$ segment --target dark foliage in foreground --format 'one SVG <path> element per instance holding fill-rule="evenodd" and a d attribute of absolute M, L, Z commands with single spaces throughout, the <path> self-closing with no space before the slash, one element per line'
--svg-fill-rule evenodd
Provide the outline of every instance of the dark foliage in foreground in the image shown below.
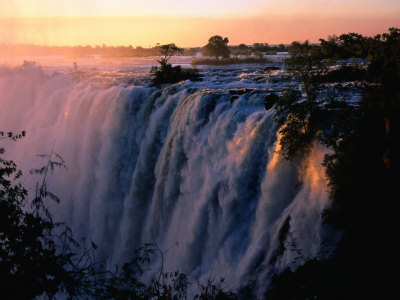
<path fill-rule="evenodd" d="M 369 49 L 370 63 L 367 71 L 356 67 L 346 67 L 331 71 L 320 59 L 326 57 L 325 51 L 306 44 L 293 43 L 294 55 L 287 63 L 289 72 L 300 80 L 301 88 L 289 88 L 280 99 L 274 94 L 266 99 L 266 109 L 276 106 L 276 121 L 282 126 L 282 153 L 288 158 L 307 155 L 312 143 L 317 141 L 331 148 L 333 152 L 325 157 L 325 165 L 330 187 L 331 207 L 324 212 L 324 222 L 342 232 L 341 240 L 332 256 L 311 259 L 295 270 L 288 269 L 272 278 L 271 286 L 266 296 L 270 299 L 386 299 L 388 294 L 395 291 L 397 278 L 391 271 L 395 270 L 398 247 L 395 243 L 399 224 L 397 214 L 398 175 L 400 171 L 398 138 L 400 134 L 400 30 L 392 28 L 389 32 L 374 39 L 374 46 Z M 75 241 L 69 228 L 64 224 L 55 223 L 45 204 L 46 199 L 58 202 L 58 198 L 46 188 L 46 175 L 56 166 L 64 166 L 64 160 L 52 152 L 46 156 L 46 166 L 32 172 L 41 174 L 43 179 L 37 187 L 34 199 L 28 201 L 27 192 L 18 181 L 22 175 L 15 163 L 3 158 L 4 148 L 0 147 L 0 291 L 4 299 L 32 299 L 38 296 L 53 297 L 58 294 L 72 298 L 129 299 L 187 299 L 190 282 L 186 275 L 179 272 L 164 272 L 162 264 L 156 276 L 148 283 L 144 283 L 143 276 L 153 255 L 163 258 L 163 252 L 155 245 L 146 245 L 135 253 L 134 259 L 114 271 L 104 269 L 94 256 L 96 244 L 83 241 L 80 245 Z M 210 279 L 204 283 L 197 282 L 198 292 L 193 299 L 255 299 L 253 283 L 239 290 L 231 291 L 224 286 L 224 280 L 216 281 Z M 356 80 L 364 82 L 365 88 L 361 102 L 356 106 L 350 105 L 325 83 Z M 359 36 L 351 35 L 350 41 L 344 39 L 348 52 L 365 54 L 352 41 L 360 40 Z M 18 140 L 24 136 L 24 132 L 17 135 L 0 131 L 0 139 Z M 172 74 L 176 71 L 167 63 L 170 48 L 166 47 L 166 59 L 159 62 Z M 282 245 L 291 222 L 288 218 L 285 228 L 281 230 L 279 239 Z"/>
<path fill-rule="evenodd" d="M 70 248 L 75 248 L 76 244 L 70 235 L 68 227 L 62 228 L 63 224 L 54 223 L 50 214 L 44 204 L 46 197 L 58 202 L 56 197 L 47 190 L 45 177 L 48 171 L 57 165 L 63 165 L 63 160 L 52 160 L 51 154 L 45 167 L 37 172 L 43 174 L 43 183 L 37 186 L 35 198 L 30 202 L 26 200 L 27 192 L 21 184 L 15 183 L 22 175 L 13 161 L 5 160 L 0 156 L 0 275 L 0 294 L 6 299 L 30 299 L 43 294 L 51 296 L 57 293 L 59 289 L 69 291 L 74 294 L 75 286 L 80 285 L 79 279 L 75 271 L 85 274 L 87 270 L 78 263 L 74 262 L 75 252 Z M 25 135 L 24 131 L 19 135 L 0 133 L 0 137 L 15 140 L 21 139 Z M 56 244 L 57 238 L 61 245 L 66 246 L 60 249 Z M 0 146 L 0 155 L 6 151 Z M 56 235 L 56 231 L 60 231 L 60 235 Z"/>
<path fill-rule="evenodd" d="M 307 139 L 302 138 L 301 143 L 288 139 L 282 141 L 286 144 L 284 149 L 295 149 L 284 153 L 292 157 L 316 140 L 324 143 L 332 149 L 333 153 L 326 156 L 325 163 L 326 171 L 329 181 L 331 205 L 324 213 L 324 222 L 342 232 L 342 237 L 333 255 L 327 258 L 317 258 L 310 260 L 295 270 L 287 269 L 280 274 L 273 277 L 270 288 L 267 294 L 267 299 L 387 299 L 390 294 L 396 294 L 396 276 L 391 272 L 399 248 L 394 246 L 399 225 L 397 214 L 397 186 L 400 169 L 399 159 L 400 151 L 397 140 L 400 135 L 400 58 L 400 30 L 391 28 L 388 34 L 380 35 L 376 40 L 374 55 L 368 68 L 367 76 L 356 69 L 357 78 L 368 79 L 362 99 L 357 107 L 346 105 L 329 113 L 324 123 L 306 123 L 313 126 L 311 133 L 316 133 Z M 319 137 L 329 127 L 330 139 L 324 140 Z M 290 118 L 282 121 L 291 128 Z M 344 69 L 345 73 L 354 74 L 352 69 Z M 336 77 L 336 73 L 332 78 L 326 75 L 330 82 Z M 292 114 L 290 105 L 286 110 Z"/>
<path fill-rule="evenodd" d="M 283 93 L 282 97 L 273 99 L 275 110 L 274 119 L 280 127 L 281 141 L 280 140 L 281 152 L 286 158 L 291 160 L 297 155 L 303 156 L 307 155 L 314 140 L 326 143 L 330 146 L 336 142 L 339 133 L 332 129 L 335 125 L 336 121 L 334 116 L 338 109 L 342 109 L 346 104 L 346 95 L 341 93 L 339 84 L 331 85 L 327 83 L 327 79 L 330 75 L 329 66 L 322 59 L 321 47 L 316 47 L 306 42 L 302 44 L 295 42 L 292 45 L 292 56 L 285 60 L 287 70 L 291 77 L 295 78 L 300 83 L 296 86 L 289 86 Z M 271 97 L 265 99 L 265 104 L 266 108 L 271 107 Z"/>
<path fill-rule="evenodd" d="M 323 76 L 317 79 L 322 82 L 333 83 L 344 82 L 363 81 L 367 80 L 367 77 L 368 73 L 366 69 L 357 64 L 353 64 L 355 65 L 343 66 L 334 70 L 332 70 L 328 72 Z"/>
<path fill-rule="evenodd" d="M 39 155 L 47 160 L 45 166 L 31 171 L 42 176 L 42 183 L 37 185 L 35 196 L 31 202 L 27 200 L 27 192 L 21 184 L 16 183 L 22 175 L 14 162 L 5 159 L 1 156 L 6 151 L 0 146 L 0 292 L 2 299 L 33 299 L 37 297 L 51 299 L 58 297 L 72 299 L 163 299 L 167 300 L 192 298 L 201 300 L 216 299 L 223 300 L 256 299 L 254 282 L 234 291 L 228 289 L 223 278 L 217 281 L 210 277 L 206 282 L 195 281 L 198 293 L 188 296 L 188 287 L 192 285 L 186 275 L 178 271 L 166 272 L 163 268 L 164 253 L 157 245 L 149 244 L 135 251 L 133 260 L 114 270 L 105 269 L 103 262 L 95 260 L 95 252 L 97 245 L 93 242 L 87 243 L 85 239 L 80 244 L 74 240 L 70 229 L 64 223 L 55 223 L 45 204 L 46 199 L 59 202 L 58 198 L 47 189 L 46 176 L 57 167 L 65 167 L 64 160 L 57 154 L 52 151 L 49 155 Z M 159 272 L 149 281 L 143 279 L 149 269 L 149 263 L 156 255 L 161 261 Z M 0 132 L 0 140 L 5 138 L 17 141 L 25 136 L 25 132 L 17 134 Z"/>

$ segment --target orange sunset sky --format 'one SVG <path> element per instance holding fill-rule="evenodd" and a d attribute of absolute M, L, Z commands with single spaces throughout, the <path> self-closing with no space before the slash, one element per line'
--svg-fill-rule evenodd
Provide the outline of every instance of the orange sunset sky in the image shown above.
<path fill-rule="evenodd" d="M 0 0 L 0 43 L 25 43 L 45 45 L 128 45 L 148 47 L 156 44 L 174 42 L 183 47 L 198 46 L 204 45 L 210 36 L 217 34 L 229 37 L 231 45 L 242 43 L 251 44 L 255 42 L 282 43 L 289 43 L 295 40 L 303 41 L 307 39 L 313 42 L 333 34 L 356 32 L 366 35 L 372 35 L 386 31 L 390 27 L 400 27 L 400 0 L 394 0 L 230 0 L 194 0 L 190 1 L 174 0 L 67 0 Z"/>

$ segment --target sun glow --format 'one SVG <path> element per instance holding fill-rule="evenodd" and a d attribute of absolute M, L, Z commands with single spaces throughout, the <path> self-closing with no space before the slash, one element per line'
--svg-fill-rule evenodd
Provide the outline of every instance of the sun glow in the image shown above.
<path fill-rule="evenodd" d="M 378 1 L 362 0 L 305 0 L 301 1 L 287 0 L 248 0 L 215 1 L 205 0 L 184 1 L 178 0 L 165 1 L 157 0 L 140 1 L 108 0 L 101 1 L 89 0 L 72 0 L 68 1 L 52 0 L 34 0 L 30 1 L 13 0 L 0 2 L 0 43 L 28 43 L 48 45 L 114 45 L 153 46 L 157 43 L 165 43 L 174 42 L 185 47 L 204 45 L 210 36 L 216 34 L 228 36 L 231 44 L 262 42 L 275 43 L 289 43 L 295 40 L 308 40 L 315 41 L 330 34 L 340 34 L 346 32 L 356 32 L 366 35 L 373 35 L 394 26 L 400 26 L 400 2 L 391 0 Z"/>

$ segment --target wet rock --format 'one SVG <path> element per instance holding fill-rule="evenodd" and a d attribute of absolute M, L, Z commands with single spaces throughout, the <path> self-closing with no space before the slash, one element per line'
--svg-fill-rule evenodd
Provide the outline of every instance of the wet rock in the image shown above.
<path fill-rule="evenodd" d="M 264 106 L 266 110 L 268 110 L 272 108 L 279 99 L 279 96 L 274 93 L 271 93 L 266 96 L 264 100 Z"/>
<path fill-rule="evenodd" d="M 269 66 L 263 69 L 266 71 L 269 71 L 280 70 L 280 68 L 276 66 Z"/>
<path fill-rule="evenodd" d="M 243 88 L 241 89 L 233 89 L 229 90 L 230 95 L 242 95 L 249 92 L 253 91 L 255 89 L 251 89 Z"/>
<path fill-rule="evenodd" d="M 232 103 L 237 99 L 240 97 L 237 95 L 233 95 L 235 96 L 231 96 L 230 101 Z"/>
<path fill-rule="evenodd" d="M 263 76 L 257 76 L 259 77 L 255 77 L 254 80 L 254 81 L 259 82 L 265 80 L 265 77 Z"/>

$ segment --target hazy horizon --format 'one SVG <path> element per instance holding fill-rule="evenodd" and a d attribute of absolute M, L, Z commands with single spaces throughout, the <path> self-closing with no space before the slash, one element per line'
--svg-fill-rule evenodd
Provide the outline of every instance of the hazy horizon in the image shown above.
<path fill-rule="evenodd" d="M 209 37 L 216 34 L 229 37 L 231 45 L 237 45 L 241 43 L 250 44 L 257 42 L 266 42 L 270 44 L 290 43 L 295 40 L 317 42 L 319 38 L 325 38 L 329 35 L 355 32 L 368 36 L 387 31 L 388 27 L 400 27 L 400 2 L 392 0 L 386 0 L 379 2 L 368 0 L 363 1 L 359 0 L 305 0 L 301 1 L 287 0 L 279 1 L 275 0 L 223 1 L 216 3 L 207 0 L 186 2 L 178 0 L 172 0 L 168 2 L 158 0 L 138 1 L 97 1 L 91 0 L 81 1 L 73 0 L 66 2 L 55 0 L 33 0 L 27 3 L 21 0 L 0 3 L 0 43 L 13 44 L 25 44 L 70 46 L 87 45 L 93 46 L 105 44 L 109 46 L 125 45 L 151 47 L 158 43 L 164 44 L 173 42 L 183 47 L 195 47 L 205 45 Z"/>

